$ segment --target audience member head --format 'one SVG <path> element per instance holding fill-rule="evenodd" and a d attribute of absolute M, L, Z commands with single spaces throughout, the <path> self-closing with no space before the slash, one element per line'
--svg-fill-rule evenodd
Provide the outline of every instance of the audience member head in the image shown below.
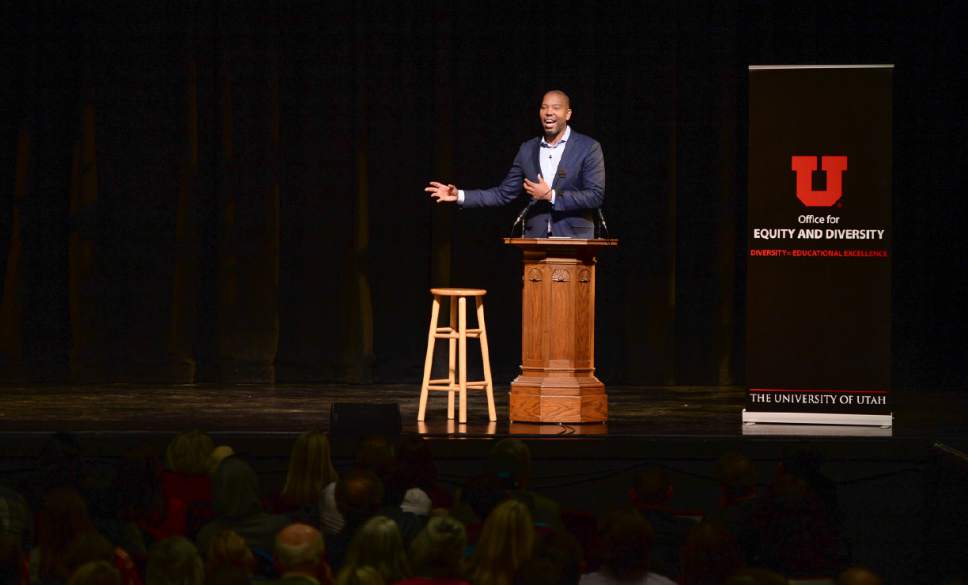
<path fill-rule="evenodd" d="M 372 472 L 383 481 L 389 476 L 393 469 L 395 456 L 393 444 L 384 436 L 378 435 L 362 437 L 356 447 L 355 456 L 355 468 Z"/>
<path fill-rule="evenodd" d="M 397 447 L 395 459 L 396 463 L 392 477 L 393 488 L 403 493 L 410 488 L 416 487 L 428 492 L 437 484 L 437 472 L 429 442 L 420 435 L 407 435 L 401 439 Z"/>
<path fill-rule="evenodd" d="M 771 570 L 763 568 L 747 568 L 739 571 L 729 578 L 725 585 L 788 585 L 789 583 L 787 579 L 781 575 Z"/>
<path fill-rule="evenodd" d="M 859 567 L 853 567 L 845 570 L 839 574 L 836 581 L 836 585 L 883 585 L 882 579 L 876 574 L 867 568 Z"/>
<path fill-rule="evenodd" d="M 823 503 L 805 480 L 791 474 L 784 474 L 775 479 L 753 518 L 759 543 L 758 549 L 762 563 L 791 577 L 828 574 L 836 568 L 833 553 L 836 548 L 832 525 Z"/>
<path fill-rule="evenodd" d="M 219 445 L 213 449 L 209 457 L 207 467 L 207 472 L 209 476 L 213 476 L 223 460 L 235 454 L 235 453 L 232 447 L 227 445 Z"/>
<path fill-rule="evenodd" d="M 742 568 L 744 563 L 742 553 L 734 537 L 719 524 L 704 522 L 689 530 L 681 552 L 681 562 L 680 585 L 705 585 L 709 583 L 722 583 Z"/>
<path fill-rule="evenodd" d="M 42 579 L 53 577 L 67 578 L 63 555 L 71 543 L 81 534 L 94 531 L 94 525 L 89 515 L 86 503 L 75 488 L 63 486 L 48 491 L 36 516 L 37 536 L 37 546 L 40 556 L 39 573 Z"/>
<path fill-rule="evenodd" d="M 643 579 L 648 572 L 649 558 L 654 541 L 654 531 L 646 519 L 636 509 L 619 509 L 608 514 L 602 523 L 601 529 L 602 547 L 602 572 L 619 581 L 635 581 Z"/>
<path fill-rule="evenodd" d="M 205 475 L 208 470 L 209 458 L 214 448 L 214 444 L 211 438 L 207 435 L 198 431 L 191 431 L 177 434 L 169 444 L 166 451 L 166 463 L 169 470 L 176 473 L 190 475 Z"/>
<path fill-rule="evenodd" d="M 118 465 L 114 463 L 110 464 L 99 462 L 90 461 L 82 468 L 79 478 L 78 487 L 88 507 L 89 513 L 97 529 L 101 531 L 114 541 L 120 540 L 119 513 L 119 492 L 116 488 L 118 473 Z"/>
<path fill-rule="evenodd" d="M 526 584 L 548 582 L 557 585 L 578 585 L 583 572 L 584 556 L 582 548 L 576 538 L 566 531 L 551 531 L 542 534 L 538 534 L 532 557 L 533 562 L 529 562 L 520 568 L 516 577 L 516 583 Z M 539 580 L 539 576 L 543 572 L 548 575 Z"/>
<path fill-rule="evenodd" d="M 716 466 L 716 476 L 719 481 L 722 494 L 723 503 L 728 505 L 735 500 L 751 494 L 755 491 L 756 481 L 756 476 L 752 461 L 745 455 L 734 450 L 723 454 L 719 459 Z"/>
<path fill-rule="evenodd" d="M 656 466 L 649 466 L 635 474 L 631 494 L 632 504 L 640 510 L 651 509 L 667 505 L 672 496 L 672 484 L 668 472 L 663 468 Z"/>
<path fill-rule="evenodd" d="M 8 535 L 18 540 L 22 546 L 30 546 L 32 533 L 33 520 L 29 506 L 22 495 L 5 487 L 0 493 L 0 534 Z"/>
<path fill-rule="evenodd" d="M 118 500 L 118 510 L 122 519 L 134 521 L 157 521 L 165 515 L 165 500 L 160 479 L 162 474 L 162 466 L 159 458 L 143 455 L 126 457 L 121 461 L 114 485 Z"/>
<path fill-rule="evenodd" d="M 256 559 L 243 537 L 233 530 L 222 530 L 212 539 L 206 552 L 206 573 L 210 578 L 219 569 L 224 566 L 238 567 L 243 569 L 250 575 L 254 572 L 256 565 Z"/>
<path fill-rule="evenodd" d="M 429 496 L 421 488 L 410 488 L 405 493 L 401 502 L 400 507 L 402 511 L 414 514 L 420 516 L 428 516 L 432 510 L 432 502 Z"/>
<path fill-rule="evenodd" d="M 460 496 L 461 500 L 468 505 L 479 518 L 483 519 L 487 517 L 495 507 L 507 498 L 507 482 L 499 479 L 492 473 L 483 474 L 469 477 L 461 489 Z"/>
<path fill-rule="evenodd" d="M 303 506 L 316 505 L 324 488 L 338 478 L 336 471 L 332 464 L 330 443 L 325 434 L 314 431 L 304 433 L 297 438 L 291 450 L 288 472 L 282 495 L 286 501 Z"/>
<path fill-rule="evenodd" d="M 553 560 L 545 557 L 532 557 L 521 565 L 515 573 L 512 580 L 513 585 L 566 585 L 562 578 L 561 569 Z"/>
<path fill-rule="evenodd" d="M 335 490 L 335 499 L 339 510 L 349 522 L 356 522 L 371 516 L 379 509 L 383 499 L 383 488 L 382 483 L 378 476 L 369 471 L 356 469 L 343 474 L 337 482 Z"/>
<path fill-rule="evenodd" d="M 368 566 L 363 566 L 350 571 L 341 571 L 336 585 L 389 585 L 375 568 Z"/>
<path fill-rule="evenodd" d="M 384 582 L 388 584 L 402 580 L 410 575 L 409 565 L 400 532 L 393 520 L 383 516 L 375 516 L 366 522 L 356 533 L 351 541 L 344 564 L 337 582 L 341 584 L 357 573 L 359 568 L 368 567 L 374 568 Z"/>
<path fill-rule="evenodd" d="M 52 481 L 60 480 L 64 483 L 73 484 L 76 478 L 75 473 L 79 470 L 81 461 L 81 447 L 78 437 L 72 433 L 62 432 L 55 432 L 43 442 L 38 458 L 38 467 L 42 468 L 46 474 L 57 474 L 56 478 L 51 478 Z M 62 483 L 48 483 L 52 487 L 56 487 Z"/>
<path fill-rule="evenodd" d="M 821 462 L 822 458 L 815 448 L 806 443 L 784 447 L 781 455 L 780 472 L 791 474 L 806 479 L 820 474 Z"/>
<path fill-rule="evenodd" d="M 260 510 L 258 478 L 254 470 L 243 460 L 237 456 L 231 456 L 222 461 L 212 479 L 213 501 L 213 506 L 217 515 L 224 517 L 236 518 L 245 516 Z"/>
<path fill-rule="evenodd" d="M 154 543 L 150 548 L 147 561 L 145 585 L 202 585 L 204 574 L 203 564 L 195 545 L 183 537 L 176 536 Z"/>
<path fill-rule="evenodd" d="M 533 554 L 535 535 L 531 513 L 522 501 L 511 499 L 496 506 L 484 523 L 479 540 L 470 561 L 471 580 L 477 585 L 510 585 L 517 571 Z"/>
<path fill-rule="evenodd" d="M 322 535 L 316 528 L 303 524 L 298 523 L 289 525 L 278 533 L 275 540 L 275 559 L 279 570 L 284 576 L 293 574 L 309 576 L 317 580 L 321 574 L 329 574 L 328 567 L 325 562 L 325 547 Z"/>
<path fill-rule="evenodd" d="M 28 576 L 24 574 L 24 565 L 25 559 L 20 539 L 10 534 L 6 533 L 0 532 L 0 585 L 20 585 Z"/>
<path fill-rule="evenodd" d="M 527 444 L 518 439 L 505 438 L 495 443 L 489 454 L 487 465 L 488 472 L 495 474 L 499 478 L 506 479 L 511 482 L 511 487 L 526 489 L 529 483 L 531 471 L 531 455 Z"/>
<path fill-rule="evenodd" d="M 98 561 L 91 561 L 80 566 L 71 576 L 68 581 L 68 585 L 121 585 L 121 577 L 119 572 L 109 561 L 102 560 Z"/>
<path fill-rule="evenodd" d="M 826 518 L 832 521 L 831 530 L 835 520 L 840 514 L 836 484 L 822 473 L 823 456 L 816 448 L 808 443 L 800 443 L 795 445 L 784 448 L 781 463 L 778 467 L 774 481 L 777 482 L 785 476 L 792 476 L 800 479 L 807 485 L 825 509 Z"/>
<path fill-rule="evenodd" d="M 83 565 L 100 561 L 111 563 L 114 561 L 115 551 L 113 544 L 106 538 L 97 532 L 90 531 L 79 534 L 66 548 L 62 558 L 64 573 L 63 577 L 65 580 Z"/>
<path fill-rule="evenodd" d="M 433 516 L 424 528 L 414 539 L 410 546 L 410 557 L 414 575 L 429 578 L 456 578 L 460 573 L 460 565 L 467 542 L 465 527 L 450 515 Z"/>
<path fill-rule="evenodd" d="M 210 570 L 206 570 L 205 585 L 250 585 L 253 581 L 252 573 L 248 570 L 242 567 L 230 565 L 221 565 Z"/>

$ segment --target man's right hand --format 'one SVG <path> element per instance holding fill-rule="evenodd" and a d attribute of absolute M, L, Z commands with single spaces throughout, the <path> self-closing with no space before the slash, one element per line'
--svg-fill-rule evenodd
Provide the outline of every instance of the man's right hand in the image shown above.
<path fill-rule="evenodd" d="M 437 203 L 452 203 L 458 201 L 458 190 L 456 186 L 452 184 L 443 184 L 432 180 L 425 189 L 426 192 L 430 193 L 431 197 L 435 199 Z"/>

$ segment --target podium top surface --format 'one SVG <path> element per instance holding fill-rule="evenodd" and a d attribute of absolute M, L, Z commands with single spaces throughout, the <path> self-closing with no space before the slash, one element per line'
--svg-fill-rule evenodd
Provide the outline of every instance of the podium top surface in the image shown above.
<path fill-rule="evenodd" d="M 430 291 L 432 295 L 439 296 L 458 296 L 456 297 L 464 296 L 477 297 L 486 295 L 486 289 L 456 288 L 431 288 Z"/>
<path fill-rule="evenodd" d="M 608 239 L 557 238 L 553 237 L 550 238 L 502 238 L 505 244 L 526 248 L 542 248 L 546 249 L 565 248 L 574 248 L 579 247 L 596 249 L 600 248 L 617 247 L 619 240 L 614 238 Z"/>

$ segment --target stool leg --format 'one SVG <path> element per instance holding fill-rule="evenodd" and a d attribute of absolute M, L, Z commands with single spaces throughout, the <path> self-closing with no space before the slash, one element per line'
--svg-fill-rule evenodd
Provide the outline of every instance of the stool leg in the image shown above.
<path fill-rule="evenodd" d="M 435 344 L 435 330 L 437 326 L 437 321 L 439 316 L 440 302 L 438 297 L 434 296 L 432 304 L 432 311 L 428 336 L 427 349 L 422 383 L 419 404 L 417 420 L 422 423 L 425 419 L 426 408 L 429 392 L 429 382 L 431 374 L 433 355 Z"/>
<path fill-rule="evenodd" d="M 478 327 L 480 328 L 480 342 L 488 408 L 489 421 L 496 422 L 496 412 L 494 402 L 492 377 L 489 362 L 489 352 L 486 331 L 483 301 L 482 297 L 476 297 L 476 306 Z"/>
<path fill-rule="evenodd" d="M 448 353 L 449 375 L 448 373 L 449 386 L 452 390 L 448 391 L 448 419 L 451 420 L 455 418 L 454 411 L 454 389 L 456 389 L 456 374 L 457 340 L 451 337 L 448 341 Z M 457 305 L 454 297 L 449 297 L 449 309 L 450 313 L 449 320 L 449 325 L 452 332 L 456 332 L 458 328 L 457 315 Z"/>
<path fill-rule="evenodd" d="M 466 297 L 459 297 L 459 335 L 458 340 L 459 362 L 459 423 L 463 424 L 467 422 L 467 376 L 466 367 L 467 363 L 466 340 Z"/>

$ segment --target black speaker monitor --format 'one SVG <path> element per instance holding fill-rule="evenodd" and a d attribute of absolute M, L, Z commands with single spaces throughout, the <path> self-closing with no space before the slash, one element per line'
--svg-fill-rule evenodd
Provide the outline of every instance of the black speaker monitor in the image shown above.
<path fill-rule="evenodd" d="M 331 408 L 329 430 L 331 436 L 344 436 L 359 437 L 371 435 L 379 435 L 393 437 L 401 435 L 402 426 L 399 405 L 395 403 L 342 403 L 334 402 Z"/>

